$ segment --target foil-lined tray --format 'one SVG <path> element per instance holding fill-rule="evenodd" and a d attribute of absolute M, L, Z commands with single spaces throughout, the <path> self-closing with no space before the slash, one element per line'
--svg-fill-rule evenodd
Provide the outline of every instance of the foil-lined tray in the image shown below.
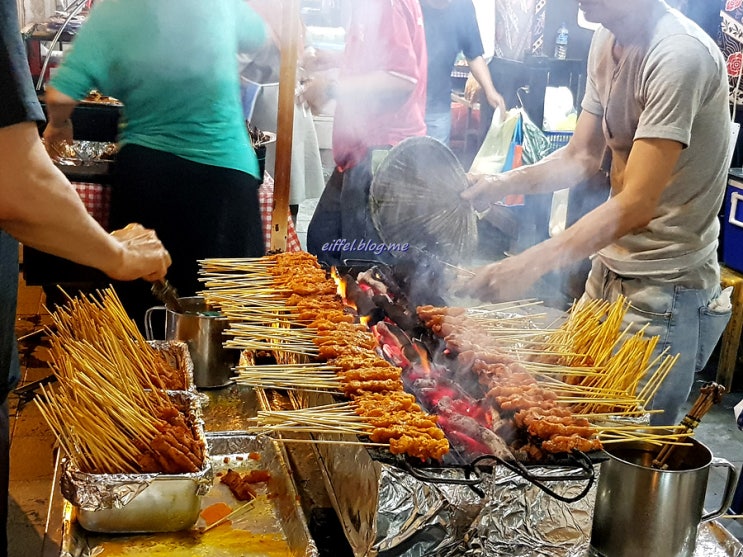
<path fill-rule="evenodd" d="M 238 430 L 246 428 L 250 416 L 254 416 L 258 407 L 255 393 L 249 387 L 231 386 L 195 395 L 201 403 L 201 415 L 205 424 L 210 470 L 217 478 L 230 468 L 241 472 L 256 468 L 268 470 L 272 479 L 265 485 L 257 484 L 259 496 L 245 512 L 236 513 L 234 519 L 205 531 L 206 523 L 201 513 L 212 505 L 222 502 L 238 512 L 242 505 L 217 479 L 209 492 L 199 499 L 199 515 L 191 528 L 183 531 L 131 535 L 95 533 L 85 530 L 80 523 L 78 509 L 68 501 L 64 501 L 60 545 L 62 549 L 59 557 L 88 557 L 94 555 L 139 555 L 177 557 L 240 557 L 245 556 L 318 557 L 318 551 L 301 508 L 292 473 L 283 447 L 273 439 L 253 436 Z"/>
<path fill-rule="evenodd" d="M 173 340 L 168 341 L 158 340 L 151 340 L 146 343 L 162 354 L 169 365 L 183 375 L 183 388 L 173 390 L 182 390 L 197 393 L 194 378 L 194 367 L 187 344 L 183 341 Z"/>
<path fill-rule="evenodd" d="M 62 147 L 63 151 L 55 163 L 61 166 L 86 166 L 96 164 L 108 164 L 113 162 L 118 147 L 114 143 L 74 140 L 71 145 L 65 145 Z"/>
<path fill-rule="evenodd" d="M 61 483 L 62 494 L 77 508 L 77 520 L 88 531 L 109 533 L 154 532 L 171 532 L 190 528 L 198 518 L 200 500 L 211 488 L 213 477 L 211 462 L 206 451 L 204 461 L 200 470 L 194 473 L 172 474 L 95 474 L 82 472 L 72 462 L 64 462 Z M 198 438 L 206 445 L 206 441 L 198 396 L 184 391 L 171 391 L 168 395 L 176 406 L 183 409 Z"/>
<path fill-rule="evenodd" d="M 454 468 L 424 471 L 435 481 L 427 481 L 415 472 L 374 458 L 367 447 L 355 445 L 324 443 L 314 445 L 324 481 L 353 552 L 358 557 L 488 557 L 496 555 L 512 555 L 522 557 L 584 557 L 589 554 L 593 508 L 596 492 L 596 482 L 589 484 L 584 480 L 565 480 L 574 470 L 560 470 L 553 467 L 531 467 L 530 472 L 538 477 L 556 476 L 561 479 L 547 483 L 554 496 L 505 466 L 495 465 L 490 472 L 481 474 L 480 481 L 467 485 L 472 478 L 465 469 Z M 743 557 L 743 545 L 716 522 L 700 524 L 695 557 Z M 328 395 L 313 393 L 305 401 L 290 395 L 281 404 L 289 402 L 296 407 L 326 403 Z M 271 409 L 271 402 L 264 398 L 261 402 Z M 600 463 L 594 465 L 596 478 L 600 470 Z M 352 436 L 337 437 L 342 440 L 354 440 Z M 331 436 L 323 435 L 323 441 L 332 440 Z"/>

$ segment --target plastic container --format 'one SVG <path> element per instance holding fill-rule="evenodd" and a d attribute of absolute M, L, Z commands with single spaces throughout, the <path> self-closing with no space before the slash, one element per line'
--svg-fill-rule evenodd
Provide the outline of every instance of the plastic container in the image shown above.
<path fill-rule="evenodd" d="M 565 146 L 569 141 L 573 134 L 573 132 L 569 131 L 544 131 L 545 136 L 546 136 L 550 143 L 550 152 L 553 152 L 558 149 Z"/>
<path fill-rule="evenodd" d="M 565 23 L 563 22 L 557 32 L 555 44 L 554 58 L 564 60 L 567 58 L 567 49 L 569 37 L 569 31 Z"/>
<path fill-rule="evenodd" d="M 722 223 L 722 234 L 723 240 L 722 258 L 724 263 L 727 267 L 736 271 L 743 272 L 743 182 L 740 182 L 732 180 L 728 182 L 724 204 L 724 219 Z"/>

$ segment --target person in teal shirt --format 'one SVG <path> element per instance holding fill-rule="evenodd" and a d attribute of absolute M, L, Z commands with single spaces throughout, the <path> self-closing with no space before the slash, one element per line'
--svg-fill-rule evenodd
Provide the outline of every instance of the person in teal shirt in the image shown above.
<path fill-rule="evenodd" d="M 44 93 L 49 122 L 43 136 L 52 155 L 58 145 L 74 139 L 70 118 L 77 103 L 93 89 L 120 100 L 123 105 L 113 183 L 110 226 L 136 221 L 156 231 L 171 253 L 173 263 L 167 276 L 182 296 L 194 295 L 199 289 L 197 260 L 206 258 L 262 256 L 264 249 L 257 190 L 263 178 L 259 175 L 257 158 L 248 136 L 241 105 L 237 53 L 258 51 L 268 38 L 263 21 L 243 0 L 208 2 L 201 0 L 108 0 L 94 6 Z M 154 301 L 145 285 L 114 285 L 130 315 L 140 324 L 145 311 Z"/>

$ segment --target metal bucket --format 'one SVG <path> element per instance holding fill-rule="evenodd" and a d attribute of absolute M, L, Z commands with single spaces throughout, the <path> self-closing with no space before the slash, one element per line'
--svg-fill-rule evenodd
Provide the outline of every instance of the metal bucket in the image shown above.
<path fill-rule="evenodd" d="M 645 442 L 632 442 L 617 444 L 606 450 L 610 458 L 601 465 L 594 512 L 591 537 L 591 555 L 605 557 L 634 557 L 651 555 L 655 557 L 691 557 L 695 549 L 698 525 L 722 515 L 730 504 L 737 478 L 736 468 L 724 459 L 714 458 L 707 446 L 690 439 L 691 446 L 675 446 L 670 456 L 668 469 L 662 470 L 650 467 L 662 447 Z M 727 478 L 721 506 L 715 511 L 702 514 L 710 467 L 723 467 L 727 469 Z"/>
<path fill-rule="evenodd" d="M 211 311 L 202 297 L 183 297 L 177 298 L 184 313 L 177 313 L 163 306 L 156 306 L 148 309 L 145 314 L 145 332 L 148 340 L 153 340 L 152 314 L 156 311 L 165 311 L 165 340 L 180 340 L 186 342 L 193 362 L 194 385 L 199 388 L 213 388 L 225 386 L 232 382 L 232 368 L 238 364 L 240 350 L 223 348 L 224 337 L 223 332 L 230 324 L 225 317 L 206 313 Z"/>

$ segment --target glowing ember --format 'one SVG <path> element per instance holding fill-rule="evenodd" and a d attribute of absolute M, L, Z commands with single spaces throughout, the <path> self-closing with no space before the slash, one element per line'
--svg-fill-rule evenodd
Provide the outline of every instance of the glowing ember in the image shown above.
<path fill-rule="evenodd" d="M 387 359 L 399 367 L 406 368 L 410 366 L 410 362 L 404 354 L 402 346 L 399 341 L 389 330 L 383 323 L 379 323 L 371 328 L 376 338 L 378 343 Z"/>
<path fill-rule="evenodd" d="M 420 358 L 419 364 L 423 371 L 426 375 L 430 375 L 431 371 L 431 368 L 427 352 L 423 347 L 416 343 L 411 344 Z"/>
<path fill-rule="evenodd" d="M 330 274 L 337 287 L 337 292 L 344 302 L 346 301 L 346 283 L 338 273 L 336 267 L 332 266 L 331 269 Z"/>

